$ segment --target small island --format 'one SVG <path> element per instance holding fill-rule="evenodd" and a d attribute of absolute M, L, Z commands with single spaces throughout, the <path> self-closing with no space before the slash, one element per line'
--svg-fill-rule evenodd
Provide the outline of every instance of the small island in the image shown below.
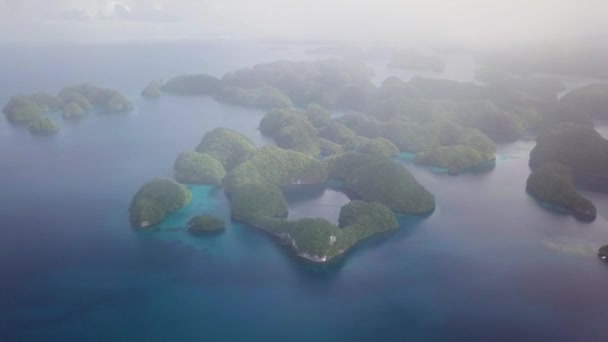
<path fill-rule="evenodd" d="M 190 203 L 192 196 L 189 190 L 184 186 L 170 179 L 155 178 L 145 183 L 138 191 L 133 198 L 129 209 L 131 226 L 138 228 L 146 228 L 158 224 L 164 219 L 166 215 Z"/>
<path fill-rule="evenodd" d="M 161 95 L 161 86 L 158 82 L 154 81 L 152 81 L 142 90 L 141 95 L 142 97 L 147 98 L 159 98 Z"/>
<path fill-rule="evenodd" d="M 548 162 L 554 162 L 562 164 L 570 169 L 576 183 L 593 189 L 597 191 L 608 191 L 608 140 L 604 139 L 593 127 L 564 122 L 538 135 L 536 145 L 530 153 L 530 167 L 534 169 Z"/>
<path fill-rule="evenodd" d="M 35 135 L 45 135 L 45 136 L 57 134 L 60 130 L 60 126 L 56 122 L 49 118 L 40 118 L 29 124 L 28 128 L 31 133 Z"/>
<path fill-rule="evenodd" d="M 110 89 L 97 87 L 89 84 L 82 84 L 74 86 L 66 87 L 62 89 L 57 97 L 41 92 L 24 95 L 20 95 L 12 96 L 3 109 L 7 119 L 11 124 L 20 125 L 28 125 L 35 121 L 44 117 L 44 114 L 51 112 L 61 112 L 63 120 L 70 121 L 77 121 L 83 118 L 85 114 L 95 109 L 100 113 L 125 113 L 130 112 L 133 108 L 132 103 L 121 94 L 114 90 Z"/>
<path fill-rule="evenodd" d="M 225 230 L 225 223 L 223 218 L 218 217 L 210 215 L 202 215 L 193 217 L 188 223 L 188 231 L 191 233 L 200 234 L 204 234 L 221 232 Z"/>
<path fill-rule="evenodd" d="M 577 219 L 588 222 L 595 220 L 596 216 L 596 209 L 592 202 L 577 192 L 573 182 L 573 177 L 569 168 L 562 164 L 553 162 L 547 162 L 536 168 L 528 178 L 526 188 L 529 193 L 539 200 L 547 202 L 570 212 Z"/>
<path fill-rule="evenodd" d="M 61 108 L 62 104 L 61 100 L 51 95 L 44 93 L 32 93 L 34 94 L 12 96 L 3 109 L 8 121 L 13 124 L 19 125 L 22 124 L 28 124 L 36 120 L 41 118 L 44 113 L 57 110 Z"/>
<path fill-rule="evenodd" d="M 608 262 L 608 245 L 604 245 L 606 246 L 601 247 L 598 252 L 598 257 L 602 260 Z"/>

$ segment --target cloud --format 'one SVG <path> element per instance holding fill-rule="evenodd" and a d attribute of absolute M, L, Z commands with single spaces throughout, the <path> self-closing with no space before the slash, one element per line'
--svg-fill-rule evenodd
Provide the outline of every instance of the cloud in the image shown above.
<path fill-rule="evenodd" d="M 396 41 L 438 39 L 451 41 L 492 42 L 498 43 L 518 40 L 547 39 L 594 32 L 607 33 L 608 22 L 602 16 L 608 12 L 608 1 L 599 0 L 394 0 L 121 0 L 0 0 L 0 29 L 0 40 L 13 39 L 36 39 L 53 37 L 80 37 L 90 39 L 111 39 L 109 32 L 121 31 L 120 37 L 143 38 L 141 32 L 162 32 L 168 36 L 198 35 L 202 32 L 218 32 L 242 36 L 290 38 L 363 39 L 371 41 Z"/>

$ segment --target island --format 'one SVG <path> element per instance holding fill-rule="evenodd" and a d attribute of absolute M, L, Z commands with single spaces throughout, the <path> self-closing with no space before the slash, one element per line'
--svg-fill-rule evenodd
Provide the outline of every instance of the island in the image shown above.
<path fill-rule="evenodd" d="M 549 203 L 569 212 L 576 218 L 582 221 L 590 222 L 596 219 L 596 209 L 592 202 L 577 192 L 573 182 L 573 177 L 569 168 L 563 164 L 552 162 L 547 162 L 538 167 L 532 172 L 527 181 L 526 188 L 531 195 L 540 200 Z"/>
<path fill-rule="evenodd" d="M 146 228 L 158 224 L 164 219 L 166 215 L 190 203 L 192 196 L 189 190 L 184 186 L 170 179 L 155 178 L 142 185 L 133 198 L 129 208 L 130 218 L 131 225 L 136 228 Z"/>
<path fill-rule="evenodd" d="M 28 128 L 31 133 L 35 135 L 53 135 L 59 133 L 60 127 L 56 122 L 49 118 L 39 118 L 29 124 Z"/>
<path fill-rule="evenodd" d="M 240 133 L 230 129 L 222 128 L 216 128 L 206 133 L 202 139 L 200 144 L 195 148 L 197 152 L 208 154 L 219 161 L 227 171 L 230 171 L 245 161 L 256 149 L 256 147 L 251 140 Z"/>
<path fill-rule="evenodd" d="M 62 118 L 67 121 L 77 121 L 83 118 L 87 112 L 88 111 L 83 108 L 76 102 L 72 101 L 65 105 L 63 109 Z"/>
<path fill-rule="evenodd" d="M 589 85 L 571 90 L 560 99 L 560 103 L 564 108 L 565 110 L 588 116 L 592 118 L 605 120 L 608 119 L 608 83 L 594 83 Z"/>
<path fill-rule="evenodd" d="M 141 92 L 141 96 L 145 98 L 159 98 L 161 95 L 161 84 L 155 81 L 151 81 Z"/>
<path fill-rule="evenodd" d="M 12 96 L 4 107 L 3 112 L 10 123 L 17 125 L 28 125 L 35 121 L 44 117 L 44 114 L 51 112 L 62 112 L 62 118 L 67 121 L 77 121 L 83 118 L 85 114 L 95 109 L 101 113 L 123 113 L 130 112 L 133 108 L 132 103 L 121 94 L 116 91 L 111 89 L 103 88 L 88 84 L 80 84 L 63 88 L 57 96 L 41 92 L 23 95 Z"/>
<path fill-rule="evenodd" d="M 224 219 L 216 216 L 210 215 L 202 215 L 193 217 L 188 223 L 188 232 L 195 234 L 203 234 L 216 233 L 221 232 L 225 230 L 225 224 Z"/>
<path fill-rule="evenodd" d="M 73 101 L 86 111 L 96 108 L 99 113 L 127 113 L 133 110 L 133 105 L 127 98 L 115 90 L 106 88 L 99 87 L 89 84 L 85 83 L 66 87 L 61 90 L 58 96 L 66 105 Z"/>
<path fill-rule="evenodd" d="M 195 75 L 186 75 L 178 76 L 168 80 L 166 83 L 161 86 L 161 91 L 178 95 L 212 95 L 216 93 L 221 85 L 221 81 L 216 77 L 204 74 L 197 74 Z"/>
<path fill-rule="evenodd" d="M 608 262 L 608 245 L 604 245 L 606 246 L 601 247 L 598 252 L 598 257 L 602 260 Z"/>
<path fill-rule="evenodd" d="M 272 137 L 276 142 L 279 147 L 304 153 L 312 156 L 316 156 L 320 154 L 320 143 L 317 131 L 307 116 L 303 113 L 298 111 L 285 109 L 277 109 L 266 114 L 262 119 L 260 123 L 260 131 L 264 134 Z"/>
<path fill-rule="evenodd" d="M 569 122 L 564 122 L 538 134 L 536 146 L 531 150 L 529 163 L 531 168 L 535 169 L 548 162 L 554 162 L 562 164 L 570 169 L 576 183 L 593 189 L 597 191 L 608 191 L 608 140 L 604 139 L 592 126 L 580 125 Z"/>
<path fill-rule="evenodd" d="M 220 161 L 208 154 L 196 152 L 184 152 L 179 154 L 174 164 L 175 179 L 180 183 L 201 184 L 205 184 L 220 185 L 226 174 L 224 167 Z"/>
<path fill-rule="evenodd" d="M 424 215 L 430 214 L 435 208 L 435 199 L 433 195 L 421 185 L 416 180 L 406 168 L 394 161 L 387 160 L 373 163 L 356 168 L 346 179 L 345 185 L 347 189 L 357 197 L 368 202 L 378 202 L 385 205 L 395 212 L 403 214 Z"/>
<path fill-rule="evenodd" d="M 227 174 L 223 182 L 224 187 L 227 193 L 232 193 L 234 189 L 240 185 L 253 183 L 264 184 L 270 184 L 278 186 L 305 185 L 324 184 L 328 179 L 327 169 L 323 162 L 315 158 L 299 152 L 287 150 L 272 146 L 267 146 L 258 149 L 243 163 Z"/>

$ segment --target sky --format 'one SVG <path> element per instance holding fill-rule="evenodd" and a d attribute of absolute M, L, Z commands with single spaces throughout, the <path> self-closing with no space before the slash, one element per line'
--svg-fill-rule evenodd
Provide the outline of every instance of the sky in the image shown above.
<path fill-rule="evenodd" d="M 562 39 L 583 35 L 608 33 L 608 0 L 345 0 L 105 0 L 0 0 L 0 42 L 29 41 L 95 41 L 234 37 L 272 39 L 322 39 L 380 41 L 430 40 L 459 43 L 481 43 Z"/>

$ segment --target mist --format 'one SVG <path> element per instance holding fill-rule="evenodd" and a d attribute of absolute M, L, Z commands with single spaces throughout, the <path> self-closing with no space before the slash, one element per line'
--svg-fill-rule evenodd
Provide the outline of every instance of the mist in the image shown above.
<path fill-rule="evenodd" d="M 601 0 L 566 0 L 558 2 L 547 0 L 523 1 L 489 0 L 456 0 L 452 1 L 424 0 L 401 1 L 397 0 L 360 1 L 336 0 L 332 1 L 310 0 L 281 1 L 277 0 L 246 1 L 242 0 L 206 1 L 184 0 L 157 0 L 153 1 L 131 0 L 116 1 L 100 0 L 75 1 L 71 0 L 1 0 L 0 5 L 0 42 L 60 41 L 81 42 L 125 40 L 235 38 L 280 39 L 316 39 L 361 41 L 371 43 L 412 43 L 431 42 L 447 44 L 500 45 L 540 41 L 559 41 L 577 39 L 582 36 L 606 34 L 608 25 L 604 17 L 608 10 L 608 3 Z"/>

